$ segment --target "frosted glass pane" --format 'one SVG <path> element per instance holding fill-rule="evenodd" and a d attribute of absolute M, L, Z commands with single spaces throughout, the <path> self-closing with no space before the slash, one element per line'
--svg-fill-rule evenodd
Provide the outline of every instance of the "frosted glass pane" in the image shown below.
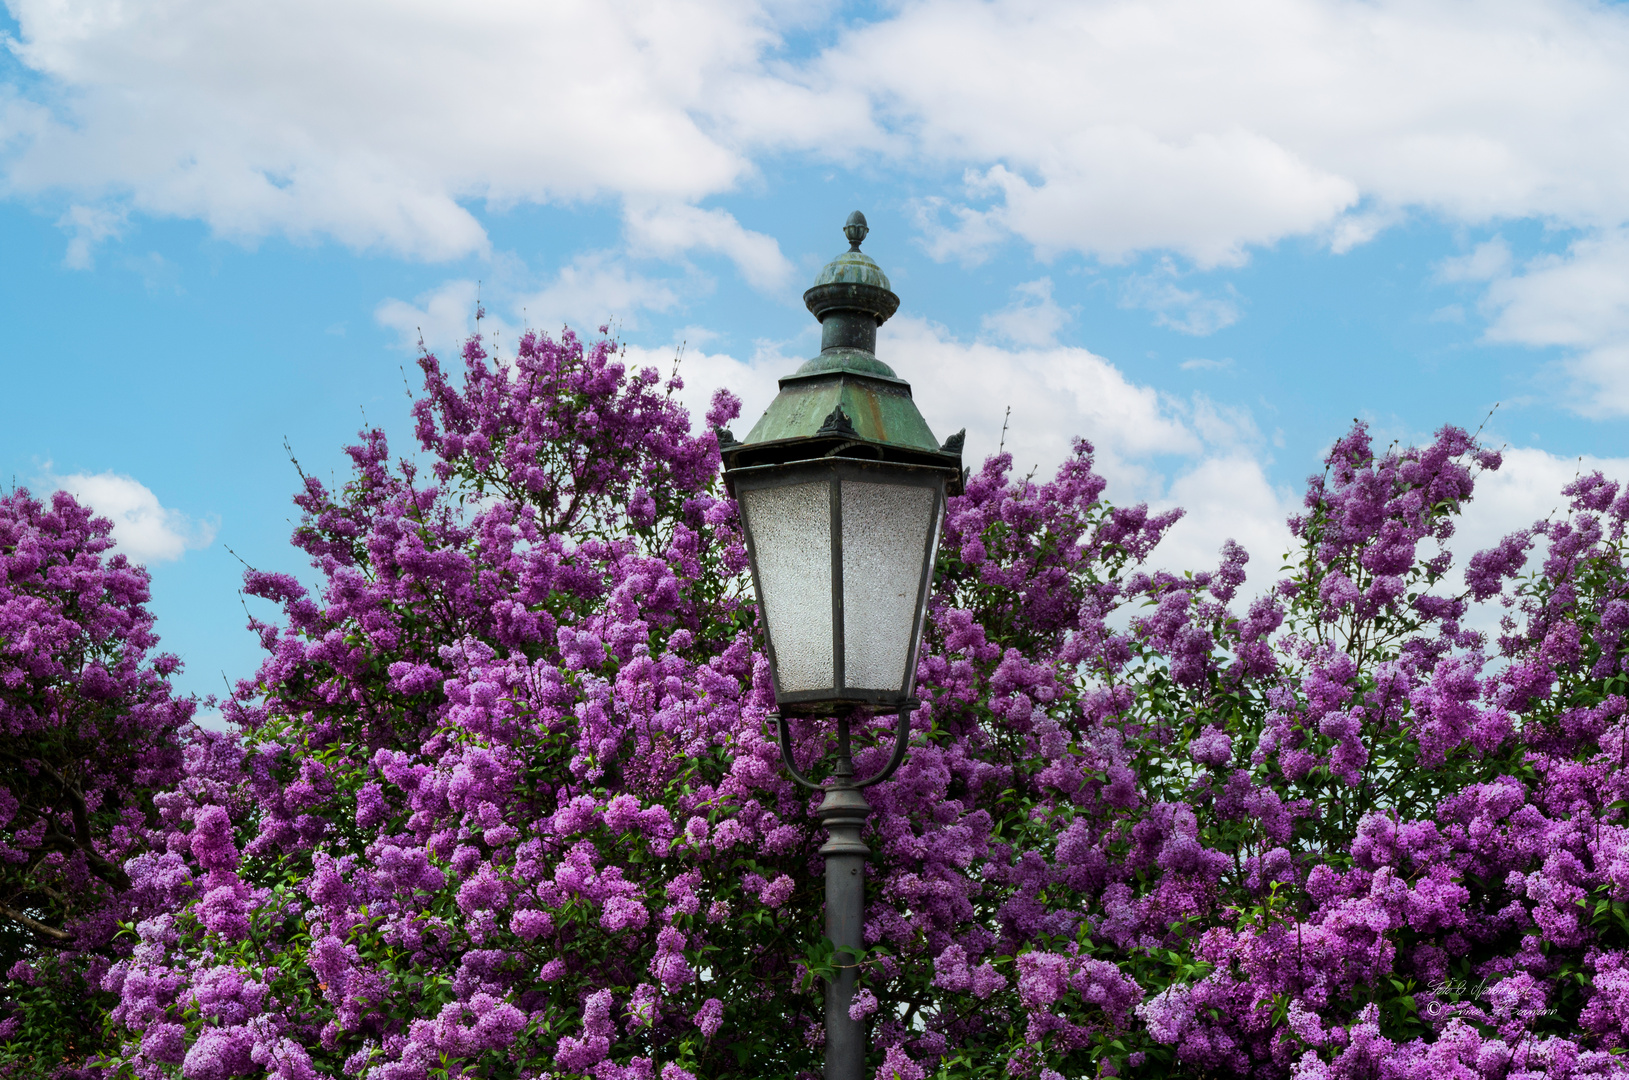
<path fill-rule="evenodd" d="M 850 688 L 900 691 L 906 680 L 905 664 L 916 643 L 911 639 L 926 546 L 932 526 L 933 492 L 924 487 L 848 481 L 842 482 L 843 579 L 845 632 L 845 683 Z"/>
<path fill-rule="evenodd" d="M 780 691 L 793 692 L 834 687 L 835 669 L 833 650 L 830 500 L 829 483 L 817 482 L 742 491 L 742 503 L 754 542 L 755 561 L 764 615 L 774 650 Z"/>

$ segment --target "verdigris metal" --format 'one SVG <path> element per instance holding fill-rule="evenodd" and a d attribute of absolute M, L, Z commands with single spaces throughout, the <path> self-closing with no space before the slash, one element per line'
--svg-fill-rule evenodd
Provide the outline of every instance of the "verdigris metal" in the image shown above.
<path fill-rule="evenodd" d="M 851 248 L 826 264 L 803 299 L 822 326 L 822 352 L 779 381 L 780 393 L 743 440 L 736 442 L 730 433 L 720 433 L 726 470 L 837 454 L 955 469 L 949 493 L 959 493 L 961 473 L 960 447 L 941 446 L 913 401 L 910 385 L 875 355 L 877 328 L 896 312 L 900 302 L 883 270 L 858 248 L 870 229 L 859 211 L 850 215 L 844 229 Z M 839 409 L 850 429 L 837 432 L 827 423 Z"/>

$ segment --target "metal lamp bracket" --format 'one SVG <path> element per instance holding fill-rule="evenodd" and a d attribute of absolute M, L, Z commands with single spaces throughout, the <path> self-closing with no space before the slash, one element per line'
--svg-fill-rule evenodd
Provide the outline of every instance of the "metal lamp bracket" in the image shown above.
<path fill-rule="evenodd" d="M 827 839 L 819 850 L 825 861 L 826 937 L 834 944 L 833 976 L 828 980 L 825 1005 L 826 1035 L 824 1076 L 829 1080 L 863 1080 L 866 1042 L 865 1024 L 850 1014 L 863 957 L 865 865 L 872 854 L 861 838 L 870 809 L 861 789 L 887 780 L 902 764 L 910 738 L 909 714 L 921 704 L 913 700 L 903 704 L 898 713 L 893 752 L 886 766 L 874 776 L 856 781 L 852 764 L 850 714 L 838 716 L 837 763 L 827 784 L 815 783 L 800 773 L 793 760 L 788 719 L 778 711 L 775 716 L 782 759 L 793 779 L 805 787 L 823 792 L 822 804 L 813 814 L 826 829 Z"/>
<path fill-rule="evenodd" d="M 858 781 L 854 780 L 851 771 L 851 758 L 848 751 L 849 733 L 849 717 L 839 717 L 839 769 L 833 774 L 834 784 L 811 781 L 798 770 L 792 755 L 789 725 L 786 717 L 778 712 L 775 716 L 782 759 L 790 775 L 801 785 L 813 790 L 831 790 L 835 788 L 863 789 L 885 781 L 895 773 L 902 763 L 908 748 L 910 733 L 910 714 L 920 703 L 908 705 L 897 714 L 894 748 L 889 760 L 882 770 L 872 777 Z"/>

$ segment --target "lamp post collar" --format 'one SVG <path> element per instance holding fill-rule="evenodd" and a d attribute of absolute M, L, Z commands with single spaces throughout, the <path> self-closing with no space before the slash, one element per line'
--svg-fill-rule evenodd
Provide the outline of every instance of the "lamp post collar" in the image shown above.
<path fill-rule="evenodd" d="M 860 245 L 870 231 L 863 214 L 857 210 L 848 217 L 843 230 L 851 249 L 833 258 L 818 274 L 813 285 L 804 295 L 805 304 L 822 325 L 822 355 L 833 354 L 866 354 L 872 358 L 871 368 L 878 363 L 874 360 L 877 328 L 896 312 L 900 299 L 892 290 L 888 277 L 871 257 L 860 251 Z M 894 373 L 881 365 L 890 378 Z"/>

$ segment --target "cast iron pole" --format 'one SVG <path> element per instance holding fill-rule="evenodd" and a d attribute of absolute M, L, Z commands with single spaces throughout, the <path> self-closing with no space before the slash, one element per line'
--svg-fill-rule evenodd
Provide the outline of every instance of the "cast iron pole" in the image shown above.
<path fill-rule="evenodd" d="M 863 948 L 865 866 L 871 850 L 859 839 L 871 807 L 854 783 L 848 717 L 839 719 L 839 742 L 836 767 L 816 815 L 829 835 L 820 852 L 825 858 L 826 935 L 835 947 L 833 962 L 837 976 L 827 984 L 825 1007 L 825 1080 L 863 1080 L 866 1045 L 864 1020 L 853 1020 L 849 1012 L 857 983 L 859 951 Z"/>
<path fill-rule="evenodd" d="M 909 714 L 920 705 L 913 697 L 897 715 L 893 753 L 881 772 L 865 780 L 856 780 L 852 761 L 850 716 L 839 716 L 837 758 L 834 770 L 824 785 L 802 776 L 794 761 L 786 716 L 776 715 L 782 760 L 795 782 L 824 793 L 815 815 L 829 835 L 820 852 L 825 858 L 826 937 L 833 943 L 836 977 L 826 983 L 824 1080 L 863 1080 L 866 1051 L 865 1022 L 851 1019 L 849 1012 L 857 985 L 860 952 L 863 948 L 865 864 L 871 853 L 860 837 L 871 808 L 860 790 L 889 779 L 903 762 L 909 742 Z"/>

